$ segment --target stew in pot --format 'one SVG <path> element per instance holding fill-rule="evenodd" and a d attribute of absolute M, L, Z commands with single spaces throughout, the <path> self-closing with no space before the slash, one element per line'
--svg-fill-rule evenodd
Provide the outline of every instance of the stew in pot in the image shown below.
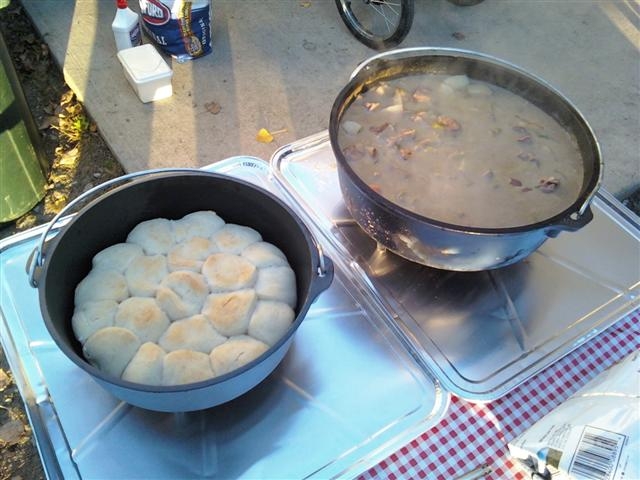
<path fill-rule="evenodd" d="M 543 221 L 562 212 L 573 204 L 580 194 L 584 172 L 583 161 L 575 137 L 552 117 L 527 100 L 501 87 L 471 79 L 464 75 L 419 74 L 380 81 L 359 94 L 342 114 L 339 132 L 339 145 L 350 166 L 359 177 L 375 191 L 397 205 L 425 217 L 446 223 L 478 228 L 499 228 L 523 226 Z"/>

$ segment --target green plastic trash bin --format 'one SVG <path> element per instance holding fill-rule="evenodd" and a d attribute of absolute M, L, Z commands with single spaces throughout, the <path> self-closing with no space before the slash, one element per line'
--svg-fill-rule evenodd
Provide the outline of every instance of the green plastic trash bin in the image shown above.
<path fill-rule="evenodd" d="M 0 48 L 1 66 L 0 73 L 0 223 L 16 219 L 31 210 L 43 197 L 45 192 L 47 164 L 38 131 L 26 101 L 3 37 L 0 32 Z"/>

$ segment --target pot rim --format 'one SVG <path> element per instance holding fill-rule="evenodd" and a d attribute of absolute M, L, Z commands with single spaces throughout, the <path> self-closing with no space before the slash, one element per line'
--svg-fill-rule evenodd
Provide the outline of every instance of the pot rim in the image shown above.
<path fill-rule="evenodd" d="M 230 372 L 208 379 L 192 383 L 168 386 L 142 384 L 117 378 L 104 372 L 91 364 L 64 341 L 64 337 L 50 319 L 45 296 L 47 273 L 50 264 L 43 255 L 42 280 L 37 284 L 40 306 L 45 306 L 43 313 L 44 322 L 56 345 L 69 359 L 86 372 L 107 384 L 137 392 L 163 394 L 172 394 L 182 392 L 192 392 L 212 387 L 244 374 L 280 350 L 293 337 L 306 315 L 310 306 L 318 295 L 330 285 L 333 277 L 333 265 L 330 259 L 323 254 L 319 245 L 308 228 L 297 214 L 285 203 L 272 193 L 247 181 L 219 173 L 193 169 L 161 169 L 146 171 L 148 175 L 112 189 L 92 200 L 79 211 L 71 220 L 61 227 L 46 250 L 53 252 L 64 237 L 65 232 L 77 221 L 83 213 L 104 200 L 134 186 L 178 176 L 191 177 L 206 177 L 229 182 L 257 191 L 271 200 L 293 219 L 306 241 L 312 264 L 309 269 L 310 279 L 305 298 L 287 332 L 265 352 L 250 362 Z M 72 340 L 78 342 L 74 335 Z"/>
<path fill-rule="evenodd" d="M 602 183 L 603 173 L 603 163 L 600 145 L 592 128 L 578 108 L 563 94 L 543 79 L 514 64 L 490 55 L 465 49 L 438 47 L 417 47 L 391 50 L 373 56 L 361 63 L 354 71 L 349 81 L 338 94 L 333 104 L 330 115 L 329 133 L 331 145 L 339 167 L 355 184 L 360 191 L 386 210 L 408 217 L 413 221 L 427 223 L 440 229 L 458 233 L 494 236 L 509 234 L 521 234 L 531 231 L 545 229 L 551 231 L 566 229 L 575 230 L 588 222 L 592 216 L 588 206 Z M 462 58 L 505 69 L 509 72 L 523 77 L 537 85 L 562 102 L 585 131 L 594 155 L 593 171 L 588 181 L 583 182 L 580 194 L 571 205 L 554 215 L 538 222 L 510 227 L 484 227 L 466 226 L 442 221 L 418 214 L 395 203 L 371 189 L 351 167 L 341 151 L 338 141 L 338 132 L 341 115 L 349 105 L 343 105 L 364 80 L 382 68 L 378 65 L 390 61 L 409 61 L 413 59 L 447 57 Z"/>

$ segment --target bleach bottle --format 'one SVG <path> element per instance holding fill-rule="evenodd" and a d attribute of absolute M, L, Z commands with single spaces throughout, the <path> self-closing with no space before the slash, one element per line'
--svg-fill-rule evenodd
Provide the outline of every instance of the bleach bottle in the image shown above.
<path fill-rule="evenodd" d="M 112 23 L 112 28 L 116 44 L 117 51 L 138 46 L 142 44 L 142 38 L 139 19 L 139 15 L 131 10 L 128 6 L 127 0 L 116 0 L 117 9 L 115 17 Z"/>
<path fill-rule="evenodd" d="M 177 0 L 138 0 L 145 30 L 149 37 L 166 53 L 177 59 L 178 63 L 204 56 L 212 51 L 211 18 L 211 6 L 209 0 L 197 0 L 193 1 Z"/>

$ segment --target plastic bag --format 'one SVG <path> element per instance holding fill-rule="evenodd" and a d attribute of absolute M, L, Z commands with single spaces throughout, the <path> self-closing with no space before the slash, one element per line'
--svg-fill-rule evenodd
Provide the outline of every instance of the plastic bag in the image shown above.
<path fill-rule="evenodd" d="M 628 480 L 640 478 L 640 352 L 635 352 L 591 381 L 575 394 L 508 444 L 510 454 L 529 470 L 534 478 L 561 480 Z"/>

